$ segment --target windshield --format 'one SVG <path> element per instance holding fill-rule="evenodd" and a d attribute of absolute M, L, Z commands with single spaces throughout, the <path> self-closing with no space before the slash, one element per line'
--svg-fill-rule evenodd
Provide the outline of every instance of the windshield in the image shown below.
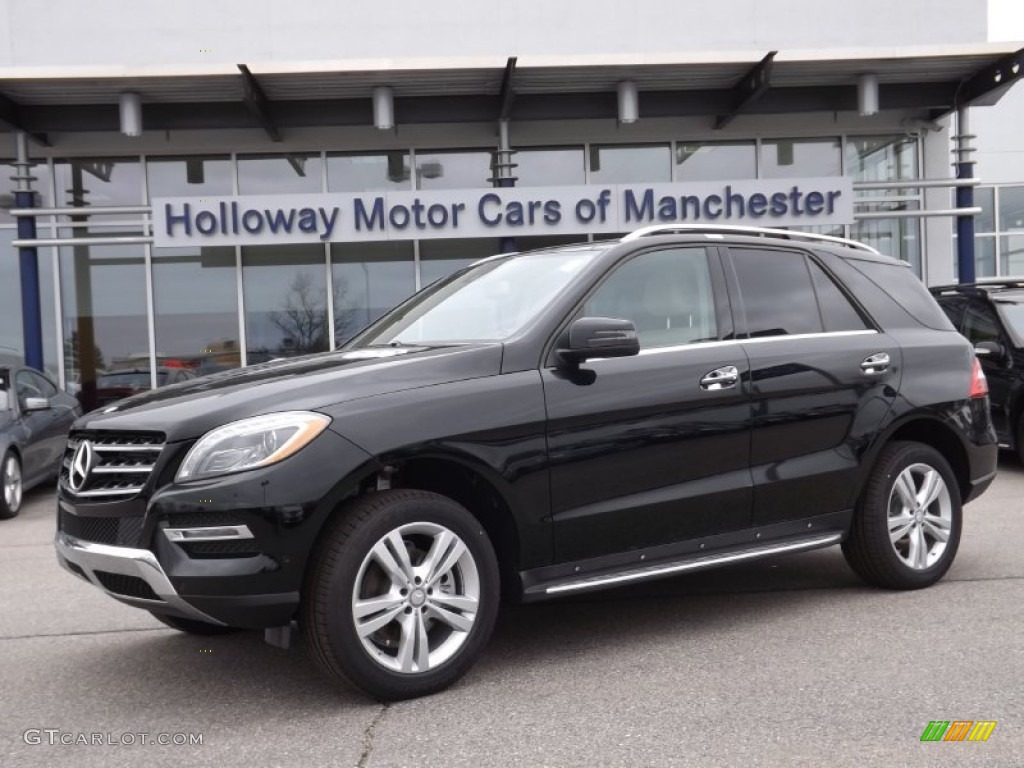
<path fill-rule="evenodd" d="M 500 341 L 512 336 L 525 326 L 603 249 L 590 246 L 543 251 L 494 259 L 468 268 L 427 288 L 404 305 L 383 318 L 354 341 L 353 347 L 377 345 L 411 345 L 466 341 Z"/>
<path fill-rule="evenodd" d="M 1014 337 L 1015 343 L 1019 346 L 1024 345 L 1024 303 L 998 301 L 996 304 L 1004 319 L 1005 324 L 1009 327 Z"/>

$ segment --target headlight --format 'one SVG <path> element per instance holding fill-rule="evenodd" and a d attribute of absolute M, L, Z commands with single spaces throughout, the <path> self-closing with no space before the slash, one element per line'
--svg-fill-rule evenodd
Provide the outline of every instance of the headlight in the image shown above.
<path fill-rule="evenodd" d="M 177 473 L 176 482 L 182 482 L 254 469 L 276 463 L 294 454 L 318 436 L 330 424 L 331 418 L 318 413 L 297 411 L 268 414 L 233 422 L 208 432 L 190 450 Z"/>

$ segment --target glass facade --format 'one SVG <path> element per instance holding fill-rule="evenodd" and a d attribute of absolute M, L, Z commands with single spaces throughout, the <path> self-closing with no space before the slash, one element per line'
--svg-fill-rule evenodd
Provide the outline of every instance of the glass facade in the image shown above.
<path fill-rule="evenodd" d="M 335 344 L 342 344 L 393 307 L 415 292 L 416 279 L 413 242 L 397 242 L 345 243 L 330 245 L 333 295 Z"/>
<path fill-rule="evenodd" d="M 975 188 L 975 205 L 982 207 L 982 213 L 975 217 L 975 260 L 977 277 L 999 277 L 1008 276 L 1019 277 L 1024 275 L 1024 185 L 1000 185 Z"/>
<path fill-rule="evenodd" d="M 742 142 L 677 142 L 674 156 L 676 181 L 725 181 L 735 179 L 748 179 L 757 177 L 757 154 L 756 143 L 752 141 Z"/>
<path fill-rule="evenodd" d="M 672 165 L 671 145 L 667 144 L 658 144 L 632 146 L 612 145 L 593 145 L 590 149 L 589 181 L 596 184 L 653 183 L 671 181 Z"/>
<path fill-rule="evenodd" d="M 793 178 L 843 175 L 841 140 L 837 138 L 766 139 L 762 141 L 759 162 L 759 175 L 763 178 Z"/>
<path fill-rule="evenodd" d="M 330 343 L 326 261 L 324 246 L 285 244 L 272 247 L 242 247 L 243 298 L 245 309 L 246 345 L 249 363 L 264 362 L 276 358 L 326 351 Z"/>
<path fill-rule="evenodd" d="M 177 365 L 199 374 L 338 346 L 412 293 L 466 265 L 511 246 L 496 237 L 299 245 L 157 249 L 147 245 L 82 245 L 40 249 L 46 367 L 69 388 L 94 404 L 103 396 L 101 378 L 110 371 L 136 368 L 158 385 L 160 371 Z M 137 215 L 90 215 L 89 207 L 146 205 L 153 197 L 246 194 L 281 195 L 328 192 L 359 193 L 492 187 L 493 149 L 409 148 L 358 152 L 331 151 L 52 159 L 35 168 L 39 204 L 82 207 L 82 214 L 39 219 L 39 236 L 145 235 Z M 512 159 L 517 186 L 727 181 L 741 179 L 848 175 L 857 183 L 920 178 L 920 140 L 902 134 L 716 141 L 680 139 L 658 143 L 619 144 L 603 143 L 518 148 Z M 982 215 L 977 218 L 979 276 L 1024 271 L 1024 186 L 977 189 Z M 10 200 L 0 195 L 0 356 L 20 358 L 22 345 L 19 275 Z M 826 233 L 856 237 L 921 268 L 922 228 L 918 219 L 891 217 L 820 229 Z M 911 211 L 924 207 L 920 188 L 857 191 L 857 211 Z M 609 236 L 516 237 L 514 247 L 521 250 Z M 60 264 L 59 295 L 54 296 L 55 268 Z"/>
<path fill-rule="evenodd" d="M 149 373 L 150 365 L 146 294 L 145 255 L 143 246 L 82 245 L 60 248 L 61 290 L 64 348 L 63 352 L 65 377 L 69 390 L 79 395 L 87 406 L 96 407 L 131 393 L 106 391 L 99 385 L 103 375 L 115 370 Z"/>
<path fill-rule="evenodd" d="M 157 366 L 180 365 L 190 368 L 199 375 L 241 366 L 237 300 L 236 259 L 235 249 L 231 247 L 206 247 L 202 248 L 152 249 L 155 356 Z"/>

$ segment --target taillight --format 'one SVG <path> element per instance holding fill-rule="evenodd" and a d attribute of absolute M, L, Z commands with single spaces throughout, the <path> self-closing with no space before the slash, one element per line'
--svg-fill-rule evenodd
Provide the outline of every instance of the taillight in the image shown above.
<path fill-rule="evenodd" d="M 969 395 L 970 398 L 978 398 L 987 396 L 989 392 L 987 379 L 977 358 L 974 358 L 970 390 Z"/>

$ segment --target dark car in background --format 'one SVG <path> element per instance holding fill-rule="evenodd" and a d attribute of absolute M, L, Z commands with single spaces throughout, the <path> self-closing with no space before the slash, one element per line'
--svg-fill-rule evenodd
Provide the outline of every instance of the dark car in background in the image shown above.
<path fill-rule="evenodd" d="M 99 375 L 96 387 L 96 407 L 102 407 L 122 399 L 151 389 L 150 369 L 146 367 L 131 368 L 110 370 Z M 194 379 L 196 375 L 183 366 L 159 365 L 156 370 L 157 384 L 158 388 Z"/>
<path fill-rule="evenodd" d="M 996 474 L 997 450 L 981 364 L 908 265 L 853 241 L 767 229 L 665 226 L 642 229 L 617 240 L 490 257 L 425 288 L 335 351 L 220 373 L 134 396 L 80 418 L 71 431 L 58 492 L 57 554 L 73 575 L 187 633 L 208 634 L 259 627 L 280 645 L 297 624 L 324 673 L 386 700 L 438 692 L 468 670 L 492 634 L 500 599 L 544 600 L 765 557 L 840 544 L 850 565 L 866 582 L 890 589 L 922 589 L 943 578 L 958 551 L 964 505 L 986 490 Z M 897 599 L 894 612 L 913 605 Z"/>
<path fill-rule="evenodd" d="M 973 344 L 989 383 L 993 422 L 1000 446 L 1014 451 L 1024 463 L 1024 277 L 981 279 L 972 284 L 940 286 L 931 288 L 932 293 L 957 329 Z"/>
<path fill-rule="evenodd" d="M 0 518 L 11 518 L 19 512 L 24 492 L 41 483 L 56 478 L 60 470 L 66 437 L 72 423 L 81 413 L 77 400 L 59 389 L 46 375 L 34 369 L 13 366 L 0 367 Z"/>

